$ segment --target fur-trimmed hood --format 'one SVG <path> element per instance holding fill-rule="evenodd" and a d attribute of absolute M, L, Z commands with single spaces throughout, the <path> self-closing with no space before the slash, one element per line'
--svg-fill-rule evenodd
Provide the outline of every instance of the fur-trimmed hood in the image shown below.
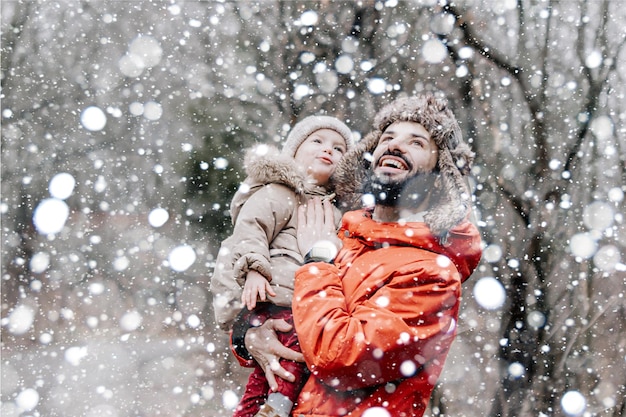
<path fill-rule="evenodd" d="M 298 195 L 304 194 L 324 196 L 330 194 L 332 190 L 308 182 L 306 176 L 298 166 L 293 157 L 280 152 L 276 147 L 269 145 L 257 145 L 245 151 L 244 166 L 246 177 L 233 198 L 230 207 L 231 220 L 234 224 L 241 208 L 250 197 L 262 186 L 273 183 L 283 185 L 291 189 Z"/>
<path fill-rule="evenodd" d="M 437 177 L 434 191 L 431 195 L 431 205 L 424 217 L 432 232 L 444 240 L 449 230 L 467 218 L 470 212 L 471 203 L 469 187 L 466 176 L 469 172 L 475 155 L 462 139 L 461 130 L 453 114 L 449 109 L 445 100 L 438 99 L 431 95 L 399 99 L 384 107 L 375 117 L 373 130 L 355 145 L 353 149 L 345 155 L 334 174 L 335 182 L 335 190 L 341 199 L 342 210 L 362 208 L 361 198 L 364 184 L 369 173 L 372 160 L 372 154 L 377 145 L 382 134 L 387 127 L 397 121 L 411 121 L 419 123 L 427 129 L 438 146 Z"/>

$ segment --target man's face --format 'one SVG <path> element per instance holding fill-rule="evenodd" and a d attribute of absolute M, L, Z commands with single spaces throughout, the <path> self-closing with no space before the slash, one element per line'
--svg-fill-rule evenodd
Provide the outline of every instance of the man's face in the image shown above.
<path fill-rule="evenodd" d="M 383 133 L 372 155 L 372 172 L 364 184 L 363 192 L 374 196 L 376 204 L 384 206 L 396 206 L 417 207 L 424 201 L 431 190 L 435 179 L 434 171 L 437 165 L 438 155 L 438 149 L 429 132 L 419 123 L 402 121 L 391 124 Z"/>
<path fill-rule="evenodd" d="M 438 157 L 438 147 L 432 139 L 430 134 L 422 125 L 415 122 L 399 121 L 388 126 L 382 135 L 377 146 L 373 152 L 373 167 L 374 173 L 383 183 L 396 183 L 405 181 L 419 173 L 429 173 L 435 169 Z"/>

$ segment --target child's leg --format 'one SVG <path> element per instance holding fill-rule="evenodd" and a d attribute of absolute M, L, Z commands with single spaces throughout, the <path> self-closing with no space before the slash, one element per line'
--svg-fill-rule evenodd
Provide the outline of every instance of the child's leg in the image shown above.
<path fill-rule="evenodd" d="M 302 388 L 307 380 L 309 373 L 305 364 L 291 361 L 281 361 L 282 368 L 284 368 L 295 376 L 294 382 L 290 382 L 282 379 L 283 378 L 277 378 L 278 387 L 277 392 L 282 394 L 294 403 L 295 403 Z"/>
<path fill-rule="evenodd" d="M 260 366 L 255 366 L 249 377 L 244 394 L 237 407 L 232 417 L 254 417 L 262 405 L 266 400 L 269 389 L 269 385 L 265 377 L 265 374 Z"/>

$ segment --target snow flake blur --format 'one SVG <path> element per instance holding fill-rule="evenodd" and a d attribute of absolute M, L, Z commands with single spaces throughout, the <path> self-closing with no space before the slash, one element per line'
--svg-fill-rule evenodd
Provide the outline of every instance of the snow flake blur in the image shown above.
<path fill-rule="evenodd" d="M 120 70 L 125 76 L 132 77 L 139 77 L 145 69 L 158 65 L 161 60 L 163 52 L 159 42 L 151 36 L 140 35 L 130 42 L 127 53 L 120 59 L 118 65 Z"/>
<path fill-rule="evenodd" d="M 447 52 L 444 45 L 440 41 L 433 39 L 428 41 L 423 45 L 422 53 L 426 61 L 432 64 L 440 63 L 447 57 Z"/>
<path fill-rule="evenodd" d="M 501 308 L 504 304 L 506 300 L 506 294 L 503 286 L 498 280 L 492 277 L 483 277 L 477 281 L 473 288 L 473 296 L 477 303 L 482 307 L 488 310 L 493 310 Z"/>
<path fill-rule="evenodd" d="M 99 131 L 103 129 L 107 123 L 107 119 L 105 114 L 99 107 L 91 106 L 84 109 L 81 113 L 80 120 L 84 128 L 90 131 Z"/>
<path fill-rule="evenodd" d="M 567 391 L 561 399 L 561 406 L 566 415 L 571 416 L 581 416 L 586 408 L 586 399 L 580 392 L 576 391 Z"/>
<path fill-rule="evenodd" d="M 148 221 L 152 227 L 158 228 L 164 225 L 169 219 L 169 215 L 168 211 L 162 208 L 156 208 L 149 212 Z"/>
<path fill-rule="evenodd" d="M 71 196 L 74 190 L 75 183 L 75 179 L 71 174 L 67 173 L 59 173 L 52 178 L 49 185 L 49 192 L 52 197 L 57 199 L 64 200 Z"/>
<path fill-rule="evenodd" d="M 7 323 L 9 332 L 14 334 L 21 335 L 29 331 L 34 322 L 36 310 L 29 306 L 24 304 L 20 304 L 14 308 L 8 317 Z M 3 321 L 3 325 L 5 324 Z"/>
<path fill-rule="evenodd" d="M 309 10 L 304 12 L 300 18 L 300 23 L 304 26 L 313 26 L 317 24 L 319 18 L 317 13 L 313 10 Z"/>
<path fill-rule="evenodd" d="M 19 411 L 22 412 L 29 412 L 35 409 L 40 399 L 39 394 L 35 389 L 31 388 L 27 388 L 19 393 L 15 401 Z"/>
<path fill-rule="evenodd" d="M 56 234 L 61 232 L 69 216 L 69 207 L 64 201 L 56 198 L 48 198 L 43 200 L 42 200 L 36 208 L 33 215 L 33 222 L 39 233 L 46 235 Z"/>
<path fill-rule="evenodd" d="M 168 259 L 170 267 L 175 271 L 182 272 L 188 269 L 196 260 L 196 254 L 194 250 L 191 246 L 185 245 L 174 247 L 169 254 Z"/>
<path fill-rule="evenodd" d="M 392 417 L 392 415 L 385 408 L 381 407 L 372 407 L 367 410 L 363 413 L 363 417 Z"/>

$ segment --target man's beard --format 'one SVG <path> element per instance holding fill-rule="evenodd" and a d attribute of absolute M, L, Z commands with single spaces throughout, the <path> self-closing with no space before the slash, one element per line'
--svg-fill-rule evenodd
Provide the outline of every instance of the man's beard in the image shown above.
<path fill-rule="evenodd" d="M 376 204 L 388 207 L 401 207 L 412 208 L 417 207 L 424 202 L 432 189 L 436 178 L 436 173 L 418 172 L 412 176 L 399 181 L 395 181 L 385 176 L 379 176 L 373 173 L 366 178 L 363 189 L 364 194 L 369 194 L 373 196 Z"/>

